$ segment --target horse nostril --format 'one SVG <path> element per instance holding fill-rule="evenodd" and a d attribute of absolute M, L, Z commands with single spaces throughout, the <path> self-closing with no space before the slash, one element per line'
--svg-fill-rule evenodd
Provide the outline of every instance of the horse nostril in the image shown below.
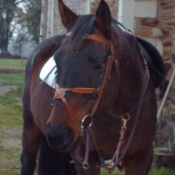
<path fill-rule="evenodd" d="M 56 144 L 56 142 L 57 142 L 55 138 L 52 137 L 47 134 L 46 137 L 47 141 L 51 144 Z"/>
<path fill-rule="evenodd" d="M 46 128 L 47 126 L 46 133 L 46 137 L 47 141 L 51 144 L 58 145 L 62 147 L 66 146 L 71 143 L 74 136 L 74 132 L 72 128 L 70 126 L 64 125 L 55 125 L 53 126 L 52 124 L 48 123 L 46 123 Z"/>

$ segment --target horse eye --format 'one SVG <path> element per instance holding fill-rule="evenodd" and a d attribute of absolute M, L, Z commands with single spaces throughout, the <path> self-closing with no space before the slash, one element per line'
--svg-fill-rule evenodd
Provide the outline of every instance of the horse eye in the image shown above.
<path fill-rule="evenodd" d="M 96 63 L 94 68 L 97 69 L 101 69 L 106 65 L 102 62 L 98 62 Z"/>

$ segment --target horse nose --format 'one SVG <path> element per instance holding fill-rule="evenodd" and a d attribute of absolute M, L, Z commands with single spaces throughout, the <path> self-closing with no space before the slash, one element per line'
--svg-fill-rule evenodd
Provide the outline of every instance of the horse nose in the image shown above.
<path fill-rule="evenodd" d="M 46 123 L 46 138 L 49 144 L 50 145 L 59 150 L 59 149 L 61 150 L 63 149 L 71 143 L 73 139 L 74 133 L 73 129 L 69 126 L 64 124 L 59 125 L 55 125 L 54 123 L 54 125 L 50 123 Z"/>

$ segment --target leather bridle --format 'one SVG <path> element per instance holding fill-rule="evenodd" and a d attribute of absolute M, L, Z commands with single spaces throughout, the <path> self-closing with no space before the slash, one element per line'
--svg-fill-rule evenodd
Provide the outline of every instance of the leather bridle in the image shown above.
<path fill-rule="evenodd" d="M 60 88 L 58 84 L 56 84 L 56 89 L 53 100 L 55 101 L 57 99 L 61 99 L 63 103 L 64 103 L 68 110 L 70 114 L 76 121 L 81 127 L 82 132 L 83 132 L 84 126 L 79 124 L 79 123 L 73 114 L 69 104 L 65 98 L 65 96 L 66 92 L 70 92 L 82 94 L 88 94 L 97 93 L 98 95 L 98 96 L 90 114 L 87 115 L 91 117 L 95 114 L 95 113 L 98 107 L 100 101 L 102 97 L 103 92 L 106 86 L 108 79 L 109 79 L 112 66 L 114 59 L 114 49 L 110 41 L 105 38 L 101 36 L 90 34 L 83 36 L 83 39 L 97 41 L 97 42 L 101 42 L 107 45 L 109 45 L 110 49 L 110 55 L 108 56 L 107 63 L 106 71 L 103 79 L 102 82 L 101 86 L 98 88 L 86 88 L 82 87 L 68 88 Z M 116 64 L 116 59 L 115 62 Z"/>
<path fill-rule="evenodd" d="M 97 88 L 86 88 L 82 87 L 70 88 L 60 88 L 58 84 L 56 85 L 56 89 L 55 94 L 53 99 L 55 100 L 57 99 L 61 99 L 66 106 L 69 112 L 81 128 L 81 132 L 83 133 L 84 132 L 84 128 L 83 124 L 85 119 L 89 116 L 92 118 L 94 114 L 95 114 L 103 94 L 103 92 L 110 77 L 111 70 L 112 68 L 112 64 L 115 63 L 117 73 L 118 83 L 120 83 L 119 71 L 119 67 L 118 60 L 115 59 L 114 54 L 114 48 L 111 42 L 105 38 L 101 36 L 90 34 L 84 36 L 84 39 L 91 40 L 104 43 L 104 44 L 109 45 L 110 49 L 110 55 L 108 56 L 107 65 L 106 71 L 100 87 L 96 89 Z M 126 125 L 129 119 L 130 119 L 130 115 L 125 113 L 121 116 L 123 124 L 121 128 L 121 133 L 117 147 L 112 159 L 112 162 L 108 165 L 106 164 L 99 151 L 93 136 L 92 131 L 90 127 L 92 123 L 89 124 L 89 134 L 87 131 L 86 140 L 86 149 L 85 158 L 82 164 L 82 165 L 84 169 L 88 169 L 89 167 L 88 161 L 89 151 L 89 141 L 90 135 L 91 135 L 95 148 L 99 155 L 99 158 L 101 162 L 109 171 L 109 172 L 113 171 L 115 167 L 117 167 L 124 157 L 129 147 L 135 132 L 138 122 L 143 102 L 143 100 L 149 81 L 149 71 L 147 65 L 148 64 L 145 64 L 146 70 L 145 68 L 144 83 L 141 93 L 141 96 L 138 104 L 139 104 L 137 108 L 135 119 L 131 132 L 125 145 L 125 147 L 123 146 L 124 142 L 126 130 L 127 129 Z M 85 116 L 82 120 L 81 124 L 77 121 L 76 117 L 73 114 L 69 104 L 65 98 L 65 94 L 69 91 L 70 92 L 82 94 L 88 94 L 97 93 L 98 95 L 96 102 L 93 107 L 91 113 Z M 141 54 L 144 61 L 145 59 L 142 53 Z M 124 147 L 123 149 L 121 151 L 121 147 Z M 72 157 L 74 157 L 73 154 Z"/>

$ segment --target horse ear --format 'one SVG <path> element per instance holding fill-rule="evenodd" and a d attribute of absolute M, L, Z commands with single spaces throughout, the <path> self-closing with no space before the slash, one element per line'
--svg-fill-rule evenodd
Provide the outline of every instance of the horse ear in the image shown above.
<path fill-rule="evenodd" d="M 107 4 L 104 0 L 101 0 L 99 7 L 97 8 L 96 15 L 96 23 L 95 23 L 97 28 L 109 39 L 110 39 L 110 35 L 111 23 L 111 15 L 110 10 Z"/>
<path fill-rule="evenodd" d="M 58 0 L 58 7 L 60 14 L 63 25 L 69 30 L 75 22 L 77 20 L 78 16 L 64 4 L 62 0 Z"/>

